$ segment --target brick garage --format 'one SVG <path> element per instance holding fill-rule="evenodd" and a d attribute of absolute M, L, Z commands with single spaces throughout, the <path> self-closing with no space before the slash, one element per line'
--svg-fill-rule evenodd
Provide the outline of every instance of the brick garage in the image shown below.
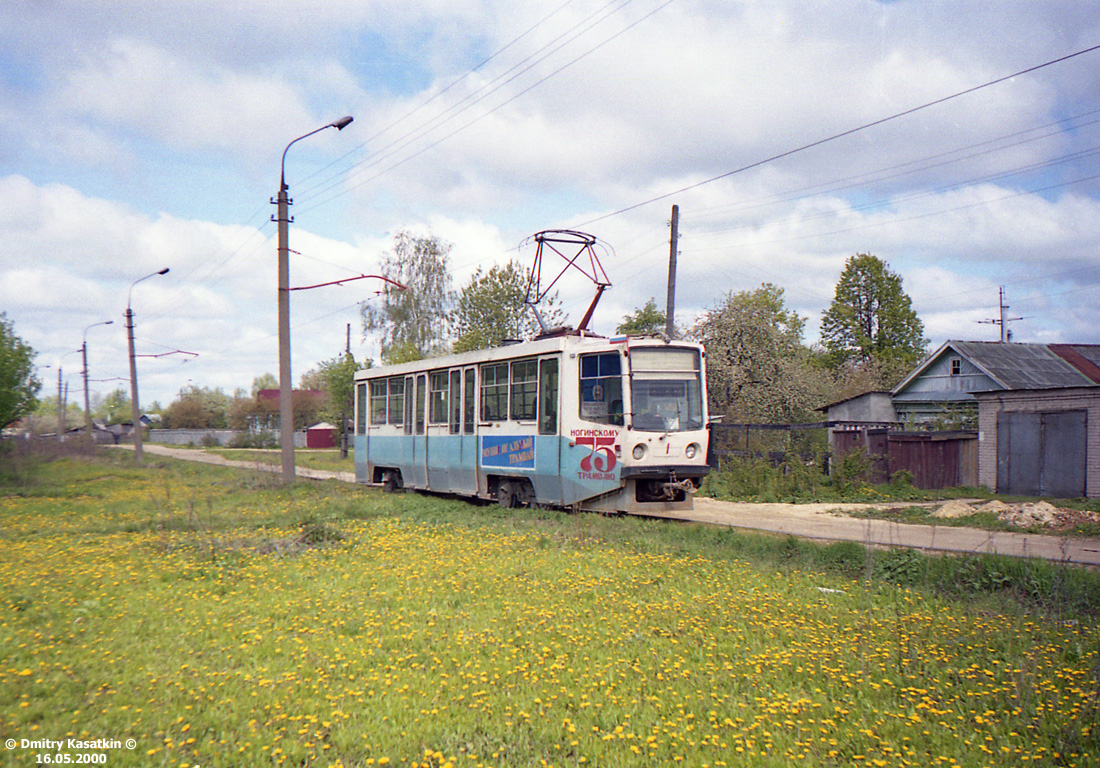
<path fill-rule="evenodd" d="M 1068 388 L 983 392 L 973 394 L 978 403 L 979 429 L 979 483 L 1000 493 L 1058 497 L 1079 497 L 1100 498 L 1100 387 L 1074 387 Z"/>

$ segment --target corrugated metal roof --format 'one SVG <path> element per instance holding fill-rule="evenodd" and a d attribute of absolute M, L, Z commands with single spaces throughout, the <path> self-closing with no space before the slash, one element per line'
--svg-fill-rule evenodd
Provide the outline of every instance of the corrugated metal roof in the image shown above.
<path fill-rule="evenodd" d="M 1094 383 L 1100 384 L 1100 345 L 1062 344 L 1051 344 L 1050 349 L 1091 379 Z"/>
<path fill-rule="evenodd" d="M 1049 345 L 987 342 L 952 341 L 947 343 L 1007 389 L 1043 389 L 1094 385 L 1098 383 L 1054 352 Z"/>

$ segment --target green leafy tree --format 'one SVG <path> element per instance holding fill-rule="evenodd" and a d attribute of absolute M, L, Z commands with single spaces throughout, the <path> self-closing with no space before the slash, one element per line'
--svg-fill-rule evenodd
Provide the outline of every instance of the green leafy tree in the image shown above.
<path fill-rule="evenodd" d="M 651 297 L 643 307 L 630 314 L 623 317 L 623 322 L 616 328 L 616 333 L 620 334 L 639 335 L 651 334 L 664 332 L 666 328 L 666 314 L 658 309 L 655 300 Z"/>
<path fill-rule="evenodd" d="M 279 383 L 277 377 L 269 371 L 253 379 L 251 390 L 253 398 L 262 390 L 279 388 Z"/>
<path fill-rule="evenodd" d="M 458 337 L 454 345 L 455 353 L 499 346 L 506 340 L 530 338 L 538 332 L 539 326 L 526 302 L 527 274 L 518 263 L 512 261 L 503 266 L 493 266 L 487 273 L 478 268 L 467 285 L 460 292 L 456 303 L 454 326 Z M 551 327 L 565 322 L 559 307 L 557 293 L 545 299 L 540 311 L 544 322 Z"/>
<path fill-rule="evenodd" d="M 365 365 L 359 365 L 352 354 L 348 353 L 321 363 L 302 376 L 301 387 L 306 390 L 318 390 L 325 393 L 323 404 L 320 414 L 323 419 L 334 424 L 339 424 L 342 418 L 349 418 L 354 410 L 354 374 L 362 368 L 370 367 L 370 361 Z"/>
<path fill-rule="evenodd" d="M 723 413 L 739 421 L 785 423 L 806 421 L 823 401 L 829 386 L 829 376 L 813 363 L 811 351 L 801 343 L 805 321 L 785 306 L 782 289 L 765 283 L 759 289 L 728 294 L 723 302 L 703 315 L 692 328 L 689 336 L 704 344 L 707 352 L 708 394 L 713 414 Z"/>
<path fill-rule="evenodd" d="M 23 423 L 33 434 L 54 433 L 58 428 L 58 418 L 59 400 L 57 396 L 53 395 L 38 400 L 33 413 L 26 415 Z M 63 429 L 67 430 L 84 424 L 83 410 L 78 403 L 68 400 L 65 405 L 63 424 Z"/>
<path fill-rule="evenodd" d="M 381 353 L 384 362 L 396 362 L 392 353 L 396 352 L 404 359 L 419 359 L 443 353 L 450 331 L 450 308 L 453 302 L 452 279 L 448 270 L 449 254 L 453 246 L 432 235 L 416 236 L 406 231 L 395 234 L 392 252 L 383 258 L 381 271 L 385 277 L 405 286 L 404 290 L 389 288 L 382 294 L 380 305 L 364 304 L 361 309 L 365 331 L 381 333 Z"/>
<path fill-rule="evenodd" d="M 833 369 L 872 367 L 879 386 L 888 387 L 894 384 L 925 355 L 928 340 L 923 335 L 923 324 L 912 307 L 910 297 L 903 291 L 901 278 L 889 269 L 887 264 L 871 254 L 856 254 L 848 259 L 836 288 L 833 302 L 823 314 L 821 326 L 821 339 Z"/>
<path fill-rule="evenodd" d="M 103 419 L 108 424 L 118 424 L 130 418 L 132 412 L 129 395 L 123 387 L 119 386 L 103 398 L 97 407 L 93 409 L 93 416 Z"/>
<path fill-rule="evenodd" d="M 178 398 L 163 411 L 163 427 L 171 429 L 221 429 L 227 426 L 226 412 L 232 400 L 220 389 L 192 386 L 182 389 Z"/>
<path fill-rule="evenodd" d="M 5 427 L 34 411 L 37 404 L 37 395 L 41 387 L 41 381 L 35 376 L 33 363 L 35 356 L 34 350 L 15 334 L 13 323 L 7 318 L 5 313 L 0 313 L 0 428 Z"/>

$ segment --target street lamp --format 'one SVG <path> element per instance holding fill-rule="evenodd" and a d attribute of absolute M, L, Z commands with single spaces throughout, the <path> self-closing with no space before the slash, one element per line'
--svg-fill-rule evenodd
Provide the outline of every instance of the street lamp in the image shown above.
<path fill-rule="evenodd" d="M 82 350 L 83 372 L 84 400 L 85 426 L 85 432 L 86 440 L 89 445 L 93 442 L 92 433 L 92 421 L 90 413 L 88 365 L 87 358 L 87 332 L 93 327 L 100 325 L 108 325 L 113 324 L 113 319 L 92 324 L 85 328 L 83 336 Z"/>
<path fill-rule="evenodd" d="M 130 287 L 125 315 L 127 325 L 131 390 L 131 403 L 135 460 L 140 463 L 143 459 L 142 432 L 139 422 L 139 410 L 138 387 L 134 341 L 134 332 L 133 313 L 131 307 L 132 290 L 136 284 L 152 277 L 169 273 L 168 267 L 145 276 L 133 282 Z"/>
<path fill-rule="evenodd" d="M 278 225 L 278 312 L 280 441 L 281 451 L 282 478 L 285 483 L 295 481 L 294 448 L 290 339 L 289 300 L 289 260 L 288 227 L 290 221 L 288 207 L 291 203 L 287 193 L 289 188 L 285 181 L 285 159 L 290 146 L 300 140 L 331 127 L 341 130 L 354 121 L 350 115 L 314 130 L 295 139 L 288 144 L 282 155 L 280 185 L 276 202 L 277 208 L 276 220 Z"/>

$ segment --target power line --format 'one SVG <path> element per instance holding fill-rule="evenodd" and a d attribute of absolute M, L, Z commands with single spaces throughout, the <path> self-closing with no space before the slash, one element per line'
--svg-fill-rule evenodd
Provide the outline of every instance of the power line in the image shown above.
<path fill-rule="evenodd" d="M 843 212 L 860 212 L 880 207 L 886 203 L 895 204 L 909 202 L 984 182 L 999 181 L 1015 176 L 1094 156 L 1100 153 L 1100 145 L 1045 161 L 1021 166 L 991 174 L 974 177 L 929 189 L 916 191 L 901 195 L 873 200 L 846 207 Z M 711 235 L 756 228 L 757 224 L 751 223 L 701 230 L 700 234 Z M 800 223 L 820 218 L 834 217 L 841 213 L 836 210 L 828 210 L 798 217 Z M 1078 182 L 1065 182 L 1066 186 Z M 1048 186 L 1044 191 L 1054 188 Z M 842 187 L 838 189 L 846 189 L 851 187 Z M 838 190 L 825 190 L 829 192 Z"/>
<path fill-rule="evenodd" d="M 299 182 L 300 184 L 320 174 L 350 156 L 367 147 L 369 143 L 380 137 L 393 128 L 423 109 L 479 70 L 563 10 L 576 0 L 566 0 L 566 1 L 485 59 L 410 110 L 381 129 L 354 148 L 330 163 L 307 176 Z M 328 178 L 316 185 L 305 190 L 307 194 L 338 176 Z"/>
<path fill-rule="evenodd" d="M 1100 49 L 1099 44 L 1013 73 L 893 114 L 800 146 L 707 179 L 603 215 L 577 225 L 581 227 L 616 216 L 732 176 L 825 144 L 947 102 L 1023 75 L 1031 73 L 1042 69 Z"/>
<path fill-rule="evenodd" d="M 891 180 L 1017 147 L 1030 143 L 1062 134 L 1064 130 L 1053 131 L 1037 136 L 935 163 L 927 162 L 965 151 L 1063 123 L 1076 118 L 1070 118 L 1063 121 L 1034 128 L 930 156 L 919 158 L 897 165 L 773 194 L 732 204 L 692 210 L 692 219 L 704 218 L 706 214 L 730 213 L 761 208 L 773 203 L 804 199 L 811 193 L 820 195 L 849 190 L 873 183 Z M 1043 162 L 1021 167 L 1034 169 L 1075 158 L 1076 152 Z M 991 174 L 984 177 L 977 177 L 940 188 L 964 185 L 975 181 L 996 178 L 999 174 Z M 1100 123 L 1098 119 L 1073 126 L 1077 129 Z M 728 229 L 709 229 L 705 232 L 722 232 Z M 1020 171 L 1001 172 L 1002 176 Z M 888 175 L 888 171 L 899 171 Z"/>
<path fill-rule="evenodd" d="M 464 124 L 438 139 L 358 183 L 347 187 L 303 210 L 308 211 L 314 209 L 346 194 L 376 179 L 432 149 L 491 115 L 593 53 L 597 51 L 665 8 L 676 0 L 666 0 L 663 3 L 639 19 L 564 64 L 547 75 L 528 86 L 486 112 Z"/>

